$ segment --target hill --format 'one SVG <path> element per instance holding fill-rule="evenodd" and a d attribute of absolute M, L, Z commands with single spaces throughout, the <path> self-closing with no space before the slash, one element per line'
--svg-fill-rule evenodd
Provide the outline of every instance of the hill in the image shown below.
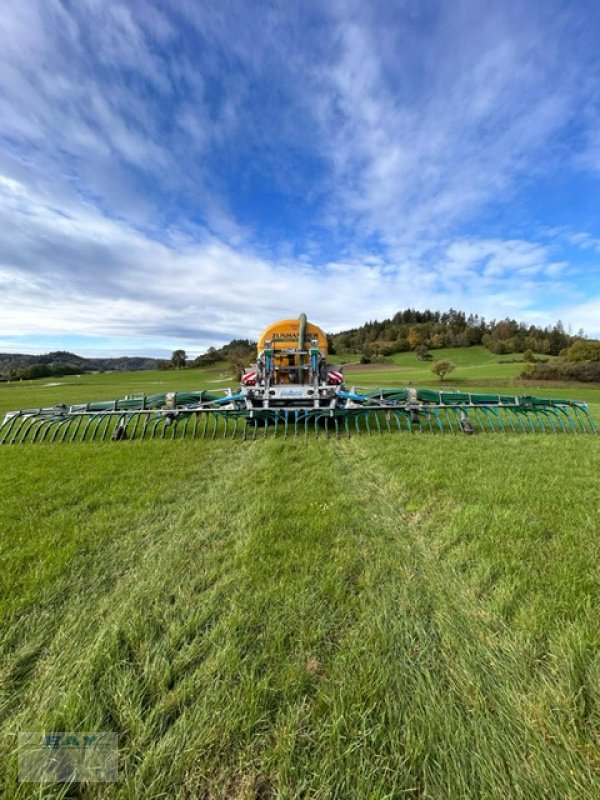
<path fill-rule="evenodd" d="M 343 331 L 330 336 L 335 350 L 343 352 L 352 351 L 369 357 L 413 350 L 418 347 L 434 349 L 482 345 L 492 352 L 499 355 L 528 351 L 556 356 L 576 339 L 566 332 L 560 320 L 552 327 L 542 328 L 512 319 L 494 320 L 488 322 L 482 317 L 451 309 L 445 312 L 426 310 L 407 309 L 397 313 L 393 318 L 369 322 L 358 328 Z M 577 336 L 583 336 L 583 330 Z"/>
<path fill-rule="evenodd" d="M 40 355 L 0 353 L 0 375 L 27 378 L 36 378 L 57 375 L 77 374 L 82 372 L 103 371 L 112 371 L 125 372 L 139 370 L 157 369 L 158 360 L 154 358 L 140 357 L 88 358 L 66 351 L 56 351 Z"/>

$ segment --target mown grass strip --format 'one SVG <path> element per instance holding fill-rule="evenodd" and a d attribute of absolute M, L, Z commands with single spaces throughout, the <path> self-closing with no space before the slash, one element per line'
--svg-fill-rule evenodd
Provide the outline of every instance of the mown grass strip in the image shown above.
<path fill-rule="evenodd" d="M 12 751 L 16 731 L 42 728 L 117 731 L 122 747 L 122 782 L 116 787 L 78 787 L 80 797 L 326 798 L 449 797 L 595 798 L 600 790 L 596 743 L 598 732 L 598 587 L 591 565 L 598 546 L 594 485 L 587 474 L 599 469 L 600 451 L 579 438 L 516 437 L 435 437 L 415 436 L 241 442 L 151 442 L 124 447 L 47 447 L 30 471 L 38 493 L 32 493 L 21 464 L 13 472 L 17 508 L 5 503 L 14 555 L 3 634 L 2 735 L 7 758 L 2 790 L 8 797 L 40 796 L 35 787 L 16 784 Z M 65 787 L 44 788 L 45 796 L 65 796 Z M 21 557 L 22 543 L 29 542 L 30 560 Z"/>

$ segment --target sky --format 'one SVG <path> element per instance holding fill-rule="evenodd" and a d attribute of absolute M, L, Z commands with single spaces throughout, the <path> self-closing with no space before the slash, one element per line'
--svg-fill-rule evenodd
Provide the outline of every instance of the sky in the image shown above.
<path fill-rule="evenodd" d="M 306 312 L 310 320 L 333 332 L 390 316 L 404 308 L 458 309 L 496 319 L 509 317 L 544 326 L 561 320 L 569 331 L 600 337 L 600 5 L 594 0 L 494 0 L 297 1 L 207 0 L 4 0 L 0 17 L 0 351 L 37 353 L 64 348 L 85 355 L 167 355 L 179 347 L 194 355 L 237 337 L 255 338 L 267 323 Z"/>

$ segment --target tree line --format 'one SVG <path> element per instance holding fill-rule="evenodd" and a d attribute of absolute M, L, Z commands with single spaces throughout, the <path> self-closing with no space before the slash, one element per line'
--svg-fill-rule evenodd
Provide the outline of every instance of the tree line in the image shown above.
<path fill-rule="evenodd" d="M 188 360 L 186 351 L 181 349 L 174 350 L 170 359 L 159 360 L 157 366 L 162 370 L 205 367 L 226 361 L 237 371 L 245 367 L 256 358 L 256 352 L 257 342 L 246 339 L 235 339 L 219 348 L 211 347 L 204 353 L 193 359 Z"/>
<path fill-rule="evenodd" d="M 28 354 L 0 353 L 0 381 L 26 380 L 82 374 L 86 372 L 117 371 L 126 371 L 155 369 L 157 365 L 155 358 L 138 357 L 88 358 L 66 351 L 55 351 L 37 355 Z"/>

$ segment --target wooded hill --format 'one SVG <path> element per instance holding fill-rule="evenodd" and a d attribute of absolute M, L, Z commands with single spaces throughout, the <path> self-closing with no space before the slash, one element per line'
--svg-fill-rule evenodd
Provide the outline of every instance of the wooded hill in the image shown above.
<path fill-rule="evenodd" d="M 394 318 L 369 322 L 360 327 L 335 334 L 331 339 L 337 352 L 352 351 L 366 355 L 388 355 L 397 352 L 413 350 L 422 344 L 429 349 L 482 345 L 495 354 L 521 353 L 527 350 L 542 354 L 557 355 L 579 337 L 583 337 L 583 330 L 575 337 L 566 332 L 560 320 L 552 327 L 543 328 L 509 319 L 487 321 L 477 315 L 467 315 L 463 312 L 452 309 L 445 312 L 408 309 L 397 313 Z"/>
<path fill-rule="evenodd" d="M 584 336 L 581 330 L 575 337 L 566 331 L 559 320 L 554 326 L 543 328 L 509 319 L 487 321 L 478 315 L 467 315 L 463 312 L 451 309 L 447 312 L 407 309 L 397 313 L 393 318 L 380 321 L 370 321 L 359 327 L 327 335 L 330 354 L 351 352 L 368 357 L 374 357 L 390 355 L 396 352 L 410 351 L 420 347 L 434 349 L 482 345 L 495 354 L 522 353 L 529 350 L 538 354 L 557 355 Z M 246 339 L 235 340 L 220 348 L 211 348 L 193 361 L 193 366 L 207 366 L 229 358 L 234 354 L 253 356 L 256 343 Z"/>
<path fill-rule="evenodd" d="M 55 351 L 41 355 L 0 353 L 0 376 L 6 379 L 21 378 L 28 379 L 48 377 L 99 371 L 131 371 L 157 368 L 157 358 L 139 357 L 88 358 L 66 351 Z"/>

